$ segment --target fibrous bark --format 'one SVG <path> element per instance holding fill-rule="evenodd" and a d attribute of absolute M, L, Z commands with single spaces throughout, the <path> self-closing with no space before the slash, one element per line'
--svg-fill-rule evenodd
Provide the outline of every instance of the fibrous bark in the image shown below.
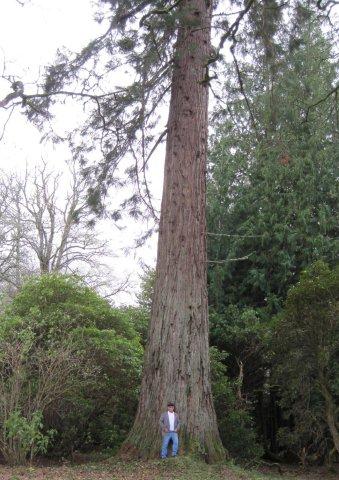
<path fill-rule="evenodd" d="M 225 456 L 219 435 L 211 393 L 209 360 L 206 270 L 205 184 L 208 119 L 208 87 L 206 80 L 208 57 L 210 53 L 210 38 L 211 4 L 205 0 L 183 0 L 180 4 L 180 23 L 175 51 L 166 151 L 163 194 L 160 220 L 155 288 L 139 405 L 134 425 L 122 448 L 122 453 L 145 458 L 151 458 L 159 455 L 161 439 L 158 425 L 160 413 L 165 410 L 168 401 L 174 401 L 182 423 L 180 435 L 181 451 L 199 451 L 210 461 L 217 461 Z"/>

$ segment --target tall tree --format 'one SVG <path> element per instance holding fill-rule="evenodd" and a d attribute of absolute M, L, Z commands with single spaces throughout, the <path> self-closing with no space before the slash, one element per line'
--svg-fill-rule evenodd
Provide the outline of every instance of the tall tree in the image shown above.
<path fill-rule="evenodd" d="M 274 2 L 265 2 L 267 13 L 258 14 L 264 4 L 257 4 L 251 12 L 251 21 L 234 48 L 233 64 L 227 65 L 228 79 L 223 93 L 225 101 L 216 110 L 218 122 L 210 157 L 210 175 L 208 184 L 209 278 L 209 295 L 211 310 L 211 343 L 230 353 L 225 360 L 231 379 L 237 379 L 243 373 L 243 393 L 255 410 L 258 430 L 268 452 L 278 453 L 279 446 L 277 432 L 283 420 L 276 386 L 267 387 L 272 365 L 265 340 L 272 315 L 281 309 L 288 289 L 297 281 L 301 271 L 314 260 L 321 258 L 332 264 L 336 261 L 338 248 L 337 233 L 337 183 L 335 179 L 337 166 L 337 98 L 334 91 L 336 75 L 332 52 L 333 41 L 328 30 L 324 34 L 317 15 L 300 2 L 284 17 L 288 22 L 276 22 L 277 12 L 272 11 Z M 271 37 L 262 27 L 263 17 L 271 32 Z"/>
<path fill-rule="evenodd" d="M 164 187 L 161 212 L 156 276 L 148 343 L 139 406 L 134 426 L 124 445 L 124 451 L 139 450 L 146 455 L 157 453 L 159 448 L 158 432 L 159 413 L 170 399 L 176 402 L 183 425 L 182 442 L 185 438 L 185 447 L 190 449 L 199 444 L 211 461 L 222 457 L 222 447 L 218 432 L 211 394 L 208 351 L 208 325 L 206 279 L 205 218 L 205 182 L 208 100 L 208 87 L 205 81 L 206 67 L 210 46 L 211 6 L 204 0 L 197 0 L 192 2 L 183 1 L 180 8 L 181 18 L 175 52 L 166 149 Z"/>
<path fill-rule="evenodd" d="M 57 64 L 49 69 L 43 91 L 26 95 L 23 83 L 12 84 L 13 92 L 0 102 L 0 106 L 8 106 L 16 99 L 22 99 L 31 119 L 40 123 L 41 114 L 47 116 L 54 98 L 66 95 L 85 99 L 94 105 L 88 122 L 78 133 L 87 139 L 76 151 L 87 176 L 92 177 L 94 182 L 89 194 L 90 202 L 96 212 L 101 213 L 104 207 L 103 200 L 109 186 L 122 183 L 118 177 L 120 160 L 128 154 L 132 162 L 126 172 L 137 183 L 137 192 L 122 205 L 136 217 L 143 213 L 139 205 L 143 204 L 154 213 L 146 180 L 141 181 L 151 154 L 159 143 L 167 136 L 164 188 L 160 224 L 157 269 L 149 341 L 146 354 L 142 391 L 135 425 L 124 446 L 126 452 L 148 457 L 158 453 L 158 431 L 157 420 L 169 397 L 177 403 L 183 422 L 183 441 L 188 448 L 204 450 L 209 460 L 220 459 L 223 454 L 212 403 L 209 378 L 205 235 L 205 164 L 207 133 L 207 116 L 208 84 L 211 77 L 207 67 L 216 60 L 227 39 L 235 36 L 240 22 L 252 6 L 254 0 L 235 3 L 236 12 L 227 12 L 222 2 L 207 0 L 177 0 L 169 2 L 162 0 L 101 0 L 101 5 L 105 7 L 97 18 L 102 21 L 109 18 L 109 26 L 106 32 L 87 46 L 80 54 L 69 60 L 66 55 L 60 55 Z M 210 40 L 212 5 L 221 5 L 221 13 L 215 16 L 220 38 L 216 51 L 211 50 Z M 170 110 L 168 123 L 157 135 L 153 125 L 161 124 L 158 108 L 170 94 Z M 89 162 L 93 145 L 88 144 L 90 137 L 105 155 L 101 162 L 91 166 Z M 107 92 L 107 85 L 114 81 L 114 74 L 121 72 L 125 77 L 128 85 Z M 70 91 L 72 82 L 81 79 L 82 91 Z M 98 62 L 99 53 L 109 54 L 104 56 L 106 64 Z M 226 20 L 229 13 L 234 15 L 233 23 Z"/>
<path fill-rule="evenodd" d="M 265 35 L 261 49 L 248 50 L 252 60 L 241 59 L 237 64 L 241 71 L 243 92 L 236 88 L 238 73 L 236 65 L 231 69 L 227 85 L 227 108 L 219 109 L 220 121 L 211 155 L 210 170 L 208 227 L 210 234 L 210 291 L 212 303 L 219 306 L 231 303 L 263 308 L 270 314 L 280 308 L 290 284 L 296 282 L 300 271 L 313 261 L 320 257 L 333 264 L 338 246 L 336 239 L 337 187 L 335 181 L 337 139 L 336 96 L 334 90 L 336 76 L 330 40 L 322 32 L 318 20 L 312 11 L 298 5 L 290 17 L 290 25 L 281 25 L 276 35 L 283 38 L 272 49 L 276 52 L 273 58 L 266 59 L 267 40 Z M 267 82 L 267 66 L 274 70 L 274 81 Z M 258 35 L 255 30 L 245 34 L 250 37 L 245 44 Z M 239 258 L 243 261 L 233 262 L 228 259 Z"/>
<path fill-rule="evenodd" d="M 89 120 L 80 132 L 81 137 L 87 134 L 85 142 L 75 147 L 75 152 L 83 166 L 85 176 L 93 181 L 89 194 L 89 203 L 98 214 L 103 213 L 105 196 L 111 185 L 122 184 L 118 177 L 120 160 L 127 157 L 132 162 L 126 170 L 129 177 L 136 181 L 137 192 L 121 205 L 134 216 L 140 216 L 142 203 L 155 217 L 146 180 L 142 180 L 150 156 L 159 143 L 167 136 L 164 185 L 161 213 L 155 290 L 139 407 L 134 426 L 123 447 L 123 452 L 148 458 L 158 454 L 159 434 L 158 422 L 159 416 L 169 399 L 176 402 L 182 421 L 182 443 L 186 449 L 203 451 L 209 461 L 221 459 L 224 454 L 218 431 L 212 400 L 209 375 L 205 229 L 205 183 L 208 105 L 209 63 L 216 60 L 218 54 L 211 49 L 212 2 L 205 0 L 178 0 L 171 3 L 153 0 L 124 1 L 102 0 L 103 9 L 99 21 L 110 16 L 110 24 L 106 33 L 91 43 L 78 55 L 72 59 L 60 54 L 58 63 L 48 69 L 44 89 L 37 94 L 27 95 L 22 84 L 13 85 L 14 92 L 2 102 L 2 107 L 18 96 L 24 99 L 29 118 L 39 123 L 60 95 L 70 95 L 93 102 Z M 227 37 L 235 33 L 241 20 L 254 1 L 246 2 L 232 24 L 224 24 L 224 34 L 220 41 L 220 49 Z M 129 76 L 135 79 L 126 86 L 107 92 L 107 86 L 116 73 L 124 74 L 126 68 Z M 159 124 L 159 107 L 166 98 L 170 98 L 169 121 L 158 134 L 153 125 Z M 104 155 L 100 163 L 90 165 L 91 138 Z M 83 80 L 82 92 L 70 92 L 74 80 Z M 109 52 L 110 60 L 98 66 L 98 53 Z M 68 138 L 75 145 L 75 135 Z"/>

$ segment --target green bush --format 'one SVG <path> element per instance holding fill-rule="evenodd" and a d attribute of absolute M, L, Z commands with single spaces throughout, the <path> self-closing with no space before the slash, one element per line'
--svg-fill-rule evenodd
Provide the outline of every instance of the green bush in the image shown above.
<path fill-rule="evenodd" d="M 289 290 L 284 310 L 276 319 L 275 327 L 273 331 L 271 345 L 274 352 L 274 379 L 280 385 L 281 402 L 287 425 L 279 434 L 280 444 L 287 450 L 293 450 L 300 458 L 303 463 L 307 461 L 321 461 L 332 451 L 339 451 L 338 415 L 339 329 L 339 268 L 331 269 L 325 263 L 318 261 L 302 273 L 299 283 Z"/>
<path fill-rule="evenodd" d="M 79 383 L 76 377 L 79 372 L 80 363 L 74 351 L 66 343 L 52 351 L 43 350 L 35 342 L 31 331 L 21 331 L 19 332 L 11 332 L 11 338 L 0 338 L 0 450 L 8 463 L 15 464 L 24 463 L 29 455 L 31 461 L 37 453 L 46 451 L 48 440 L 52 431 L 43 429 L 42 415 L 52 405 L 56 405 L 59 400 L 75 391 Z"/>
<path fill-rule="evenodd" d="M 5 423 L 3 428 L 7 446 L 4 450 L 6 460 L 12 465 L 17 463 L 20 464 L 24 463 L 28 455 L 31 461 L 37 453 L 46 453 L 49 442 L 55 432 L 53 429 L 45 433 L 42 432 L 43 426 L 43 416 L 41 411 L 35 411 L 30 419 L 23 417 L 19 411 L 13 411 L 9 416 Z"/>
<path fill-rule="evenodd" d="M 3 388 L 8 390 L 13 383 L 13 378 L 21 378 L 18 393 L 17 410 L 22 417 L 29 418 L 25 413 L 28 409 L 29 397 L 39 398 L 43 375 L 42 365 L 60 372 L 63 385 L 69 385 L 58 395 L 56 391 L 39 409 L 43 416 L 43 431 L 56 430 L 55 434 L 48 446 L 48 455 L 65 455 L 76 449 L 89 449 L 95 447 L 116 447 L 124 438 L 133 420 L 137 404 L 143 352 L 140 337 L 128 312 L 111 307 L 108 302 L 82 283 L 79 278 L 60 275 L 47 275 L 30 279 L 0 318 L 0 342 L 7 345 L 12 358 L 21 358 L 16 369 L 8 369 L 8 361 L 4 358 L 1 367 L 7 374 Z M 25 337 L 30 337 L 27 356 L 15 350 L 15 345 L 22 345 Z M 64 358 L 59 368 L 54 368 L 58 359 Z"/>

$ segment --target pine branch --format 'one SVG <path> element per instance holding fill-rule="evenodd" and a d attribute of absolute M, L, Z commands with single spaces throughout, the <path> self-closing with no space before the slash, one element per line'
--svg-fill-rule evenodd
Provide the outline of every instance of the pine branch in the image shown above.
<path fill-rule="evenodd" d="M 141 27 L 145 25 L 145 21 L 151 16 L 156 15 L 160 15 L 167 14 L 182 2 L 184 0 L 177 0 L 171 5 L 162 9 L 155 9 L 150 11 L 142 17 L 139 23 L 140 28 Z"/>
<path fill-rule="evenodd" d="M 233 39 L 238 30 L 240 23 L 242 19 L 249 11 L 256 0 L 249 0 L 246 6 L 240 13 L 237 18 L 221 38 L 219 43 L 218 52 L 223 48 L 224 44 L 228 38 L 233 37 Z"/>
<path fill-rule="evenodd" d="M 115 23 L 124 23 L 128 20 L 132 18 L 137 14 L 141 12 L 148 6 L 153 2 L 150 0 L 146 0 L 139 5 L 133 9 L 125 13 L 117 18 L 117 22 Z"/>
<path fill-rule="evenodd" d="M 308 106 L 306 110 L 305 117 L 305 118 L 302 123 L 306 123 L 308 120 L 309 111 L 313 108 L 324 102 L 332 95 L 337 93 L 339 89 L 339 84 L 338 84 L 329 92 L 323 97 L 315 103 Z"/>
<path fill-rule="evenodd" d="M 44 98 L 49 98 L 53 96 L 59 96 L 61 95 L 74 97 L 76 96 L 84 98 L 88 98 L 93 100 L 97 102 L 100 99 L 115 96 L 120 93 L 124 93 L 127 89 L 121 89 L 114 92 L 99 95 L 95 95 L 82 92 L 77 92 L 62 90 L 56 92 L 44 93 L 28 94 L 24 94 L 23 88 L 8 94 L 0 103 L 0 108 L 6 107 L 8 103 L 12 100 L 16 98 L 21 98 L 24 104 L 31 99 Z"/>
<path fill-rule="evenodd" d="M 245 8 L 239 11 L 233 13 L 239 13 L 237 18 L 227 30 L 221 37 L 219 43 L 218 48 L 216 48 L 215 53 L 208 59 L 207 68 L 210 64 L 214 63 L 220 59 L 220 53 L 227 39 L 231 38 L 235 41 L 235 36 L 238 30 L 240 23 L 243 18 L 249 11 L 256 0 L 249 0 Z"/>

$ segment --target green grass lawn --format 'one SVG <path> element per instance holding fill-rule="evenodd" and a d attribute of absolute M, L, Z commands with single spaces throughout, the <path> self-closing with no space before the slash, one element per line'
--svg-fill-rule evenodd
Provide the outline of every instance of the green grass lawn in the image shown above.
<path fill-rule="evenodd" d="M 266 473 L 253 470 L 246 470 L 231 463 L 227 463 L 215 465 L 209 465 L 188 457 L 177 457 L 179 458 L 144 462 L 123 462 L 113 458 L 100 462 L 77 465 L 64 464 L 59 466 L 33 467 L 17 467 L 13 468 L 0 466 L 0 480 L 7 480 L 279 480 L 336 480 L 339 475 L 327 473 L 323 470 L 321 472 L 301 473 L 294 469 L 282 474 L 271 472 Z"/>

